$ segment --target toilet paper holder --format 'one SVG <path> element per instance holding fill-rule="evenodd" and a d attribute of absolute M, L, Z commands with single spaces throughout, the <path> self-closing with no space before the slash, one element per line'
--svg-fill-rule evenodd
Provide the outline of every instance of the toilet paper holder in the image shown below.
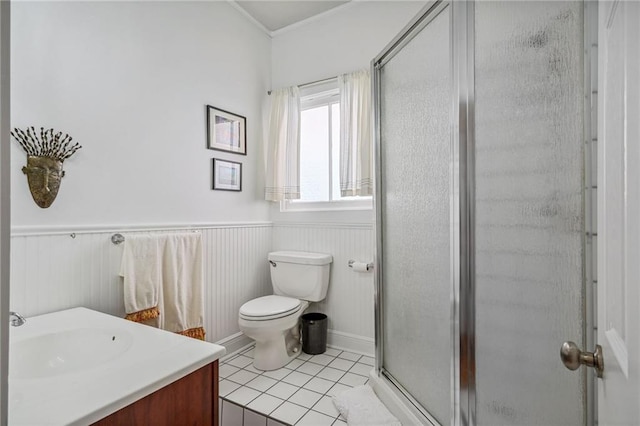
<path fill-rule="evenodd" d="M 366 266 L 366 271 L 370 271 L 373 270 L 374 266 L 374 264 L 372 263 L 367 263 Z M 356 262 L 357 261 L 351 260 L 349 260 L 348 263 L 348 267 L 353 269 L 353 267 Z"/>

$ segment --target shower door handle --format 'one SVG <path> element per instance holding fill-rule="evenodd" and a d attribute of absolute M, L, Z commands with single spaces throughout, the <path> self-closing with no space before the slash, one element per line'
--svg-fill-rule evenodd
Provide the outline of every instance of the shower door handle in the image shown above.
<path fill-rule="evenodd" d="M 597 377 L 602 378 L 604 369 L 604 363 L 602 351 L 602 347 L 597 344 L 594 353 L 581 351 L 575 343 L 570 341 L 562 343 L 560 353 L 563 364 L 570 370 L 576 370 L 582 365 L 595 368 L 596 370 Z"/>

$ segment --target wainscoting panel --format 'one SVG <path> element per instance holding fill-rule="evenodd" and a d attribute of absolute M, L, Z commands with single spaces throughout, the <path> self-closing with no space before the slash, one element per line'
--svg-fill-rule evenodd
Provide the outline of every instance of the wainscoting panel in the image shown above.
<path fill-rule="evenodd" d="M 121 258 L 122 248 L 112 244 L 109 239 L 109 234 L 93 233 L 84 234 L 62 234 L 13 236 L 11 242 L 11 309 L 28 317 L 78 306 L 82 306 L 119 316 L 124 316 L 122 279 L 118 276 Z"/>
<path fill-rule="evenodd" d="M 247 343 L 238 331 L 237 318 L 239 307 L 248 300 L 272 293 L 267 258 L 268 252 L 274 250 L 295 250 L 325 252 L 333 255 L 330 286 L 326 300 L 313 306 L 313 310 L 326 313 L 329 318 L 329 344 L 362 353 L 372 353 L 374 333 L 374 284 L 373 273 L 357 273 L 347 266 L 349 260 L 368 262 L 373 260 L 374 231 L 372 224 L 259 224 L 207 225 L 188 227 L 154 228 L 153 232 L 168 232 L 194 230 L 202 232 L 204 248 L 205 326 L 208 341 L 233 340 L 230 344 L 235 347 Z M 115 231 L 125 235 L 150 232 L 149 230 L 95 228 L 72 232 L 37 230 L 30 232 L 14 231 L 11 244 L 11 309 L 29 316 L 80 306 L 119 316 L 124 316 L 122 279 L 119 274 L 123 246 L 111 244 L 110 237 Z"/>
<path fill-rule="evenodd" d="M 204 230 L 205 242 L 205 278 L 211 284 L 206 287 L 205 311 L 209 320 L 207 326 L 212 337 L 211 341 L 218 341 L 239 332 L 238 321 L 238 314 L 240 306 L 251 299 L 272 293 L 271 287 L 267 257 L 270 250 L 272 237 L 272 227 L 231 228 L 224 228 Z"/>
<path fill-rule="evenodd" d="M 349 260 L 373 262 L 374 229 L 372 224 L 322 224 L 274 223 L 273 250 L 296 250 L 327 253 L 333 255 L 333 263 L 331 267 L 331 276 L 327 298 L 310 309 L 324 313 L 328 315 L 329 343 L 347 349 L 372 353 L 374 334 L 374 272 L 362 273 L 355 272 L 347 266 Z"/>
<path fill-rule="evenodd" d="M 81 232 L 58 232 L 16 233 L 11 240 L 11 308 L 27 317 L 78 306 L 82 306 L 118 316 L 124 316 L 122 279 L 119 274 L 123 246 L 111 244 L 110 238 L 114 231 L 97 230 L 93 231 L 89 229 Z M 244 302 L 271 292 L 267 255 L 270 250 L 272 241 L 272 227 L 270 223 L 260 224 L 236 224 L 228 226 L 217 225 L 179 228 L 172 227 L 171 231 L 197 230 L 202 232 L 203 241 L 205 302 L 205 326 L 208 341 L 217 341 L 239 332 L 237 321 L 238 309 Z M 148 231 L 118 231 L 125 235 Z M 170 232 L 161 228 L 153 232 Z"/>

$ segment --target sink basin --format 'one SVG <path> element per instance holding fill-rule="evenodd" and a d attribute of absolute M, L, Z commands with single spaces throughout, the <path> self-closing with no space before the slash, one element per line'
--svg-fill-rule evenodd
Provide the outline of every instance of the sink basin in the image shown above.
<path fill-rule="evenodd" d="M 10 352 L 10 358 L 9 379 L 20 379 L 43 378 L 78 372 L 97 367 L 120 356 L 129 349 L 133 341 L 131 333 L 121 329 L 79 328 L 45 334 L 29 338 L 13 343 Z"/>
<path fill-rule="evenodd" d="M 225 353 L 225 347 L 179 335 L 81 307 L 28 317 L 24 325 L 10 328 L 8 398 L 8 424 L 13 426 L 60 425 L 78 426 L 92 424 L 215 361 Z"/>

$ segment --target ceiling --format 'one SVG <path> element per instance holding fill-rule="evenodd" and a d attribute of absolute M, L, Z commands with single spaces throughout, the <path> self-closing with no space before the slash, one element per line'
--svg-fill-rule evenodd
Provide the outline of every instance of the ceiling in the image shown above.
<path fill-rule="evenodd" d="M 350 1 L 333 1 L 329 0 L 323 1 L 267 1 L 263 0 L 261 1 L 236 1 L 236 4 L 243 9 L 269 31 L 275 31 L 290 25 L 327 11 Z"/>

